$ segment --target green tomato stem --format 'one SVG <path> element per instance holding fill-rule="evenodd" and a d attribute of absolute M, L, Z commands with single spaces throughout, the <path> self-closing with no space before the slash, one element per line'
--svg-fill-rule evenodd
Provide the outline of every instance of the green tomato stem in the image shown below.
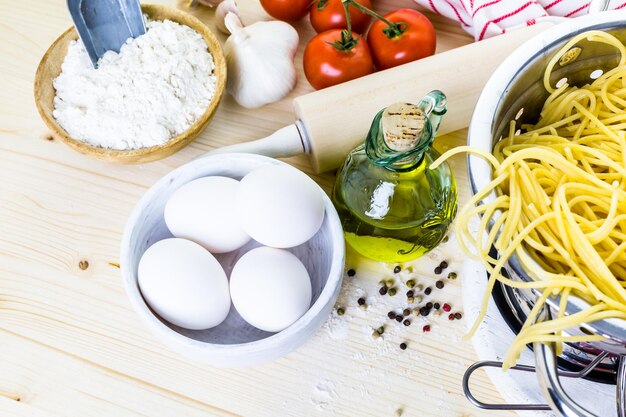
<path fill-rule="evenodd" d="M 407 23 L 403 22 L 396 22 L 393 26 L 389 26 L 383 29 L 383 33 L 388 37 L 386 38 L 392 39 L 398 37 L 404 33 L 408 28 L 409 27 Z"/>
<path fill-rule="evenodd" d="M 345 1 L 342 2 L 347 24 L 347 30 L 351 37 L 352 35 L 352 28 L 351 19 L 349 11 L 349 2 Z"/>
<path fill-rule="evenodd" d="M 311 6 L 315 5 L 316 9 L 320 11 L 324 10 L 327 6 L 327 4 L 328 0 L 314 0 L 311 5 Z"/>
<path fill-rule="evenodd" d="M 401 35 L 408 29 L 408 24 L 402 22 L 398 22 L 394 23 L 385 18 L 381 15 L 360 4 L 354 0 L 342 0 L 348 24 L 348 28 L 350 28 L 350 19 L 348 9 L 349 4 L 362 12 L 367 14 L 385 23 L 388 27 L 383 30 L 386 36 L 390 39 Z"/>
<path fill-rule="evenodd" d="M 336 49 L 341 52 L 348 52 L 356 47 L 359 39 L 352 36 L 352 33 L 347 30 L 343 30 L 341 33 L 341 39 L 333 42 L 325 42 L 332 46 Z"/>

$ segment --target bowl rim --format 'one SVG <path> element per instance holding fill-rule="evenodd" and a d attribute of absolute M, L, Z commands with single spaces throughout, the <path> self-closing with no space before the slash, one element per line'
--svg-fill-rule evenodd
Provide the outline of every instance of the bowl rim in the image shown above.
<path fill-rule="evenodd" d="M 563 43 L 574 36 L 589 30 L 602 30 L 615 27 L 619 25 L 626 29 L 626 10 L 614 10 L 567 20 L 530 39 L 513 51 L 497 68 L 487 82 L 475 106 L 468 131 L 468 145 L 491 153 L 496 139 L 492 131 L 496 112 L 505 93 L 517 76 L 529 62 L 544 54 L 555 45 Z M 467 156 L 467 169 L 471 190 L 473 195 L 491 182 L 493 170 L 489 164 L 478 156 L 471 155 Z M 607 319 L 586 324 L 588 329 L 609 339 L 619 342 L 626 342 L 626 320 L 616 319 Z M 566 314 L 570 315 L 581 311 L 590 306 L 585 301 L 573 296 L 568 299 Z M 507 263 L 520 278 L 527 281 L 533 279 L 525 271 L 517 256 L 513 255 Z M 554 309 L 559 310 L 559 299 L 549 299 L 545 302 Z M 496 192 L 486 195 L 485 200 L 493 200 Z"/>
<path fill-rule="evenodd" d="M 48 114 L 41 103 L 43 84 L 52 83 L 54 79 L 44 80 L 43 73 L 51 52 L 57 48 L 70 37 L 74 40 L 78 40 L 79 36 L 74 26 L 72 26 L 59 35 L 46 51 L 40 61 L 35 74 L 34 89 L 34 100 L 39 114 L 48 128 L 52 130 L 52 134 L 81 153 L 94 158 L 123 162 L 128 162 L 136 159 L 150 161 L 161 158 L 151 158 L 147 155 L 153 156 L 161 152 L 173 149 L 175 152 L 189 143 L 205 128 L 217 110 L 225 92 L 227 74 L 225 57 L 220 43 L 214 33 L 199 19 L 187 12 L 171 7 L 153 4 L 141 4 L 142 13 L 147 14 L 149 18 L 155 14 L 166 14 L 168 19 L 191 28 L 202 36 L 213 59 L 216 82 L 214 94 L 202 115 L 182 133 L 168 139 L 164 144 L 149 147 L 121 150 L 98 147 L 72 137 L 67 132 L 57 121 L 52 114 Z M 172 154 L 164 152 L 162 158 Z M 187 23 L 180 23 L 179 20 L 185 20 Z"/>
<path fill-rule="evenodd" d="M 267 165 L 287 166 L 295 170 L 300 171 L 295 167 L 282 161 L 261 155 L 244 153 L 221 153 L 206 156 L 193 160 L 169 172 L 148 189 L 136 204 L 126 223 L 120 249 L 120 268 L 125 291 L 134 309 L 143 320 L 147 322 L 154 331 L 167 338 L 176 345 L 203 351 L 204 353 L 213 352 L 229 357 L 237 357 L 245 353 L 258 354 L 260 347 L 271 347 L 267 345 L 280 345 L 289 343 L 299 333 L 308 327 L 323 310 L 328 302 L 333 299 L 342 285 L 345 253 L 345 244 L 341 222 L 332 202 L 320 186 L 316 183 L 323 195 L 325 210 L 331 232 L 333 244 L 332 258 L 327 281 L 317 299 L 302 316 L 286 329 L 256 341 L 233 344 L 217 344 L 193 339 L 175 331 L 166 325 L 153 314 L 143 299 L 136 282 L 136 271 L 131 271 L 129 259 L 132 232 L 143 212 L 144 207 L 153 199 L 156 194 L 166 187 L 170 180 L 180 173 L 217 160 L 232 162 L 244 160 L 252 160 Z"/>

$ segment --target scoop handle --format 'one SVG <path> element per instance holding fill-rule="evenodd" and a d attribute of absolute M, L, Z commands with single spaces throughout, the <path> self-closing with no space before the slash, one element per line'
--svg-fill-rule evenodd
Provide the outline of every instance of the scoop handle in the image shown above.
<path fill-rule="evenodd" d="M 296 98 L 294 104 L 297 119 L 301 122 L 301 131 L 308 144 L 312 168 L 319 173 L 339 167 L 352 148 L 363 142 L 373 118 L 379 110 L 397 102 L 414 103 L 432 90 L 442 90 L 448 98 L 448 111 L 439 129 L 440 135 L 468 127 L 475 104 L 485 84 L 500 63 L 514 50 L 524 42 L 554 25 L 548 21 L 495 37 L 441 53 L 436 55 L 360 78 L 355 80 Z"/>

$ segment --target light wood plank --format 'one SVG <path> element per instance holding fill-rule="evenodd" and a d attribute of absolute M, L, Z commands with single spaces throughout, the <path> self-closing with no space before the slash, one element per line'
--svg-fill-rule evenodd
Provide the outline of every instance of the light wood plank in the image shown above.
<path fill-rule="evenodd" d="M 25 338 L 12 334 L 3 332 L 3 342 L 0 351 L 5 359 L 0 366 L 0 383 L 9 390 L 1 396 L 11 401 L 15 409 L 25 408 L 45 411 L 51 415 L 73 415 L 86 417 L 128 415 L 144 416 L 163 415 L 182 415 L 190 417 L 202 417 L 208 415 L 233 417 L 237 415 L 185 397 L 141 381 L 132 379 L 110 370 Z M 68 398 L 73 399 L 70 406 Z"/>

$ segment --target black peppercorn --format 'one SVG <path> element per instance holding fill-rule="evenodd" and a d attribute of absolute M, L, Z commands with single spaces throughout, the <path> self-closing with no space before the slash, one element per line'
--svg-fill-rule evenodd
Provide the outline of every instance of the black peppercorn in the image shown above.
<path fill-rule="evenodd" d="M 407 319 L 403 321 L 403 323 L 405 326 L 409 326 L 411 324 L 410 320 Z"/>
<path fill-rule="evenodd" d="M 429 287 L 427 287 L 424 291 L 424 292 L 426 295 L 430 295 L 432 291 L 433 290 Z"/>
<path fill-rule="evenodd" d="M 454 313 L 454 315 L 455 319 L 460 320 L 462 318 L 462 314 L 458 312 Z"/>
<path fill-rule="evenodd" d="M 349 269 L 347 272 L 347 275 L 350 277 L 354 277 L 356 273 L 357 272 L 353 269 Z"/>
<path fill-rule="evenodd" d="M 446 261 L 442 261 L 440 264 L 440 266 L 442 269 L 446 269 L 448 267 L 448 263 Z"/>
<path fill-rule="evenodd" d="M 406 308 L 403 311 L 403 315 L 406 316 L 410 315 L 410 311 L 411 313 L 410 309 Z"/>
<path fill-rule="evenodd" d="M 407 290 L 406 296 L 409 297 L 414 297 L 414 292 L 413 290 L 409 290 L 408 292 Z"/>
<path fill-rule="evenodd" d="M 362 297 L 357 300 L 358 305 L 360 305 L 360 306 L 365 304 L 366 301 L 365 298 Z"/>
<path fill-rule="evenodd" d="M 440 280 L 436 282 L 436 288 L 441 289 L 445 286 L 444 285 L 443 281 Z"/>
<path fill-rule="evenodd" d="M 430 313 L 430 309 L 427 307 L 425 306 L 420 308 L 420 313 L 422 316 L 426 316 Z"/>
<path fill-rule="evenodd" d="M 432 309 L 433 308 L 433 304 L 432 302 L 428 302 L 426 305 L 426 306 L 428 309 Z"/>
<path fill-rule="evenodd" d="M 392 311 L 391 310 L 388 314 L 388 318 L 393 320 L 394 319 L 396 318 L 396 313 Z"/>
<path fill-rule="evenodd" d="M 402 322 L 403 318 L 403 316 L 401 315 L 397 315 L 395 318 L 397 322 Z"/>
<path fill-rule="evenodd" d="M 433 307 L 437 310 L 441 309 L 440 308 L 440 304 L 438 303 L 434 303 Z"/>
<path fill-rule="evenodd" d="M 407 345 L 407 344 L 403 342 L 403 343 L 400 344 L 400 349 L 402 350 L 406 350 L 408 346 Z"/>
<path fill-rule="evenodd" d="M 442 273 L 442 268 L 439 266 L 438 266 L 434 269 L 434 273 L 438 275 Z"/>
<path fill-rule="evenodd" d="M 394 274 L 395 272 L 396 274 L 400 272 L 401 271 L 401 267 L 398 265 L 399 266 L 395 266 L 394 270 Z"/>
<path fill-rule="evenodd" d="M 384 286 L 379 289 L 379 293 L 380 295 L 384 295 L 388 293 L 387 287 Z"/>

